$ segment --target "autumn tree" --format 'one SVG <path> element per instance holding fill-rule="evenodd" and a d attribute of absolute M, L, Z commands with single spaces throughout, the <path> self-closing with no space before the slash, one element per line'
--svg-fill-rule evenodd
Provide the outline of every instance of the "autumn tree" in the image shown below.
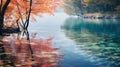
<path fill-rule="evenodd" d="M 2 35 L 2 28 L 11 24 L 11 26 L 17 25 L 18 26 L 24 29 L 27 29 L 29 25 L 29 21 L 31 20 L 35 20 L 34 16 L 41 16 L 41 14 L 46 13 L 53 14 L 53 13 L 58 5 L 59 4 L 59 0 L 5 0 L 7 1 L 3 0 L 0 0 L 1 1 L 0 4 L 1 7 L 0 8 L 1 8 L 0 15 L 2 18 L 0 20 L 1 20 L 0 25 L 0 30 Z"/>

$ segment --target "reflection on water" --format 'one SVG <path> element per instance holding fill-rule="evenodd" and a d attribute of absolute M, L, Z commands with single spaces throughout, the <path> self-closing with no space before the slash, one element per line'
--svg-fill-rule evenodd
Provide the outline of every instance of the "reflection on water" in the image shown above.
<path fill-rule="evenodd" d="M 29 30 L 29 32 L 36 32 L 32 34 L 30 33 L 30 38 L 29 38 L 24 37 L 20 35 L 18 38 L 17 35 L 14 35 L 2 37 L 0 39 L 0 67 L 2 66 L 3 67 L 119 67 L 120 65 L 120 56 L 119 58 L 120 52 L 120 45 L 119 47 L 120 41 L 120 35 L 119 37 L 120 31 L 120 24 L 118 21 L 120 20 L 96 20 L 94 19 L 90 20 L 75 18 L 71 17 L 73 18 L 66 19 L 68 17 L 66 14 L 62 13 L 58 13 L 54 15 L 56 16 L 50 16 L 46 15 L 42 18 L 37 21 L 40 23 L 30 23 Z M 45 39 L 50 36 L 51 37 L 53 37 L 53 39 L 51 38 Z M 61 54 L 62 52 L 64 55 L 63 57 Z M 37 33 L 37 39 L 35 36 L 36 34 Z M 59 47 L 61 49 L 59 49 L 55 47 Z M 61 30 L 61 25 L 63 25 L 62 28 Z M 30 43 L 29 44 L 29 39 L 30 39 Z M 51 45 L 51 41 L 52 39 L 52 43 Z M 41 37 L 41 39 L 38 38 Z M 64 22 L 64 26 L 63 24 Z"/>
<path fill-rule="evenodd" d="M 58 67 L 58 63 L 60 59 L 61 57 L 62 59 L 62 55 L 60 54 L 59 53 L 58 48 L 55 48 L 51 47 L 51 42 L 52 38 L 49 38 L 44 40 L 40 39 L 36 39 L 35 37 L 36 33 L 34 33 L 33 35 L 32 33 L 30 40 L 27 40 L 29 39 L 25 37 L 27 36 L 20 36 L 20 34 L 18 38 L 17 35 L 18 34 L 13 34 L 10 36 L 1 37 L 0 42 L 0 67 Z"/>
<path fill-rule="evenodd" d="M 64 29 L 66 36 L 75 41 L 78 47 L 76 48 L 79 48 L 78 52 L 79 54 L 79 50 L 85 51 L 83 52 L 86 53 L 89 58 L 88 60 L 92 62 L 93 62 L 99 66 L 110 67 L 119 67 L 120 65 L 120 35 L 119 37 L 120 33 L 120 25 L 119 20 L 115 20 L 107 19 L 109 20 L 103 19 L 104 20 L 96 19 L 98 20 L 92 19 L 83 19 L 72 17 L 71 17 L 67 19 L 62 27 Z"/>

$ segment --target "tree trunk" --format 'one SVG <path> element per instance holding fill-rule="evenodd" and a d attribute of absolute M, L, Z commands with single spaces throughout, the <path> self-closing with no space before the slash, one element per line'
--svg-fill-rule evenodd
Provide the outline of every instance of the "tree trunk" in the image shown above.
<path fill-rule="evenodd" d="M 3 24 L 4 20 L 3 22 L 4 18 L 0 15 L 0 35 L 2 35 L 2 32 Z"/>
<path fill-rule="evenodd" d="M 10 2 L 10 0 L 6 0 L 5 5 L 4 3 L 2 8 L 1 6 L 0 15 L 0 35 L 2 35 L 2 31 L 4 24 L 4 18 L 5 12 Z M 1 1 L 2 1 L 3 0 L 1 0 Z"/>

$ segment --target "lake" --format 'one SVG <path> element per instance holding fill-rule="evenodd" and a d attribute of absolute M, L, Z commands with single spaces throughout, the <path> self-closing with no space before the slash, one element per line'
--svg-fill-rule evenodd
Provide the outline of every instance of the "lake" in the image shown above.
<path fill-rule="evenodd" d="M 32 35 L 32 33 L 37 33 L 36 38 L 46 39 L 50 37 L 52 37 L 52 48 L 59 48 L 59 53 L 63 55 L 63 57 L 59 59 L 59 60 L 56 64 L 58 65 L 55 67 L 119 67 L 120 65 L 120 28 L 120 24 L 119 19 L 84 19 L 79 17 L 73 16 L 68 16 L 67 14 L 63 13 L 55 13 L 55 15 L 53 16 L 48 15 L 44 14 L 42 18 L 36 17 L 36 21 L 38 22 L 32 22 L 30 23 L 28 31 L 29 31 L 30 35 Z M 37 67 L 39 67 L 38 65 Z"/>
<path fill-rule="evenodd" d="M 120 65 L 120 35 L 120 25 L 119 20 L 111 19 L 102 19 L 104 20 L 96 19 L 82 19 L 78 17 L 70 17 L 67 15 L 63 13 L 56 13 L 55 16 L 51 16 L 45 15 L 44 17 L 37 20 L 37 23 L 31 23 L 30 27 L 29 25 L 30 32 L 36 32 L 38 33 L 37 36 L 38 37 L 42 38 L 53 37 L 53 42 L 52 40 L 53 46 L 54 47 L 58 47 L 60 48 L 60 52 L 64 54 L 64 56 L 59 62 L 59 67 L 119 67 Z"/>

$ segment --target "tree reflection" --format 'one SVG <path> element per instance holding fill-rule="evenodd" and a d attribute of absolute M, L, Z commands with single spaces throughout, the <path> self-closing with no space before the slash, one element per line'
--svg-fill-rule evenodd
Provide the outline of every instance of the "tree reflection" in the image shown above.
<path fill-rule="evenodd" d="M 76 42 L 80 50 L 83 50 L 88 56 L 90 61 L 93 62 L 99 62 L 96 64 L 110 67 L 116 67 L 120 66 L 120 35 L 119 37 L 120 31 L 120 25 L 119 20 L 112 20 L 108 19 L 110 20 L 102 19 L 103 20 L 97 19 L 98 20 L 94 19 L 84 19 L 76 18 L 70 17 L 72 18 L 68 18 L 65 22 L 65 23 L 62 27 L 64 30 L 66 34 L 66 36 L 67 36 Z M 78 53 L 80 52 L 79 50 Z"/>
<path fill-rule="evenodd" d="M 35 36 L 37 34 L 32 34 L 30 38 L 27 36 L 29 36 L 28 31 L 27 32 L 23 32 L 27 34 L 28 35 L 20 36 L 23 34 L 20 34 L 17 38 L 17 34 L 12 34 L 9 36 L 7 36 L 1 37 L 0 42 L 0 66 L 7 67 L 57 67 L 58 65 L 58 61 L 59 63 L 60 58 L 62 58 L 62 56 L 59 52 L 58 50 L 60 49 L 51 47 L 52 46 L 51 42 L 52 38 L 44 39 L 46 40 L 40 39 L 36 39 Z"/>

